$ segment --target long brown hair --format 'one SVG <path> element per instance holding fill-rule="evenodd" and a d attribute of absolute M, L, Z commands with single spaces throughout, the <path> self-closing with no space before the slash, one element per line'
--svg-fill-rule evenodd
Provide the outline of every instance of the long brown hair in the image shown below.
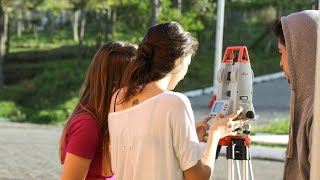
<path fill-rule="evenodd" d="M 196 39 L 192 36 L 190 32 L 185 31 L 181 25 L 176 22 L 168 22 L 156 25 L 149 28 L 143 40 L 139 45 L 137 53 L 137 59 L 129 64 L 127 69 L 123 78 L 123 83 L 126 87 L 126 91 L 124 97 L 122 98 L 122 102 L 126 102 L 130 100 L 133 96 L 139 93 L 144 89 L 145 85 L 151 82 L 159 80 L 163 78 L 174 69 L 177 63 L 175 63 L 188 55 L 193 55 L 196 51 L 198 47 L 198 43 Z"/>
<path fill-rule="evenodd" d="M 81 113 L 90 113 L 95 117 L 100 127 L 101 131 L 103 155 L 102 164 L 102 174 L 105 175 L 111 173 L 111 165 L 109 145 L 110 145 L 110 138 L 108 130 L 108 116 L 110 107 L 110 103 L 113 93 L 120 88 L 121 78 L 129 62 L 131 62 L 136 56 L 136 47 L 126 42 L 109 42 L 102 46 L 95 55 L 88 69 L 87 74 L 80 91 L 79 100 L 73 112 L 67 120 L 60 141 L 60 147 L 59 151 L 61 163 L 64 158 L 62 152 L 62 147 L 66 134 L 66 130 L 73 118 Z"/>

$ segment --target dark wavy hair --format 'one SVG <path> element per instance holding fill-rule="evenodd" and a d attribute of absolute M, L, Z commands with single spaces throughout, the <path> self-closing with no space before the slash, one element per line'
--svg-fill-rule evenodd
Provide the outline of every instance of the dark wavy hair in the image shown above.
<path fill-rule="evenodd" d="M 283 44 L 285 47 L 285 40 L 283 31 L 282 27 L 281 20 L 277 19 L 273 24 L 272 28 L 271 28 L 275 36 L 277 37 L 281 44 Z"/>
<path fill-rule="evenodd" d="M 144 38 L 138 47 L 136 60 L 131 62 L 128 66 L 124 74 L 122 83 L 127 87 L 126 92 L 121 102 L 126 102 L 130 100 L 133 96 L 139 93 L 144 89 L 145 85 L 151 82 L 159 80 L 163 78 L 174 69 L 178 61 L 182 61 L 182 58 L 195 53 L 198 47 L 198 43 L 196 39 L 192 36 L 190 32 L 185 31 L 181 25 L 176 22 L 166 22 L 150 27 L 147 32 Z"/>

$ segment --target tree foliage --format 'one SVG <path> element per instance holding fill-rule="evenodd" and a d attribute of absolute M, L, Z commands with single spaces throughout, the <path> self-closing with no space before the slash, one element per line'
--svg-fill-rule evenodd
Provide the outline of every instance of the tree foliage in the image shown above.
<path fill-rule="evenodd" d="M 32 120 L 36 122 L 47 123 L 64 120 L 69 114 L 75 103 L 79 88 L 89 61 L 80 61 L 80 59 L 90 59 L 101 45 L 107 41 L 114 41 L 118 40 L 127 41 L 138 44 L 142 39 L 152 21 L 158 22 L 175 21 L 181 24 L 185 30 L 190 31 L 199 41 L 199 48 L 185 81 L 180 82 L 176 90 L 181 91 L 207 87 L 212 84 L 217 4 L 216 0 L 86 0 L 0 0 L 4 12 L 9 15 L 9 30 L 8 42 L 12 42 L 10 46 L 1 44 L 1 47 L 7 46 L 13 49 L 8 56 L 13 61 L 7 64 L 5 69 L 7 77 L 11 77 L 15 83 L 8 88 L 0 88 L 0 106 L 5 108 L 0 109 L 0 116 L 7 116 L 12 119 L 23 120 Z M 278 63 L 275 59 L 276 46 L 274 39 L 268 31 L 268 25 L 275 19 L 290 13 L 312 8 L 311 1 L 293 0 L 225 0 L 224 36 L 224 47 L 238 45 L 252 46 L 249 51 L 253 69 L 257 75 L 279 71 Z M 152 1 L 159 1 L 159 16 L 154 16 L 158 19 L 152 19 Z M 0 80 L 3 61 L 3 56 L 0 56 Z M 77 58 L 76 65 L 81 71 L 76 71 L 73 60 Z M 4 29 L 0 22 L 0 31 Z M 45 59 L 49 64 L 42 63 Z M 19 78 L 24 75 L 29 78 Z M 26 63 L 22 65 L 21 59 Z M 57 59 L 61 61 L 53 61 Z"/>

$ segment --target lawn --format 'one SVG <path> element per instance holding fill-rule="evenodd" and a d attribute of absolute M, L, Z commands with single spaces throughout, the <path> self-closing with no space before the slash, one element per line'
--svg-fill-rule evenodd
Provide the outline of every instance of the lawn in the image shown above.
<path fill-rule="evenodd" d="M 253 129 L 253 133 L 264 133 L 281 134 L 288 134 L 289 130 L 290 123 L 289 118 L 285 118 L 287 119 L 278 119 L 266 125 L 254 128 Z"/>

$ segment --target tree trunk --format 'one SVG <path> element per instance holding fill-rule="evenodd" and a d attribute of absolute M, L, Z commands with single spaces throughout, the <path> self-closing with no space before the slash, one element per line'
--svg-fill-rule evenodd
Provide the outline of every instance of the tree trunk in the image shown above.
<path fill-rule="evenodd" d="M 160 6 L 160 0 L 151 0 L 152 15 L 151 20 L 151 26 L 155 25 L 156 24 L 157 24 L 159 16 Z"/>
<path fill-rule="evenodd" d="M 85 32 L 86 18 L 86 14 L 85 10 L 81 10 L 80 23 L 80 36 L 79 41 L 80 39 L 79 43 L 81 41 L 82 44 L 84 38 Z"/>
<path fill-rule="evenodd" d="M 18 14 L 17 27 L 17 36 L 20 40 L 22 33 L 22 10 L 18 10 Z"/>
<path fill-rule="evenodd" d="M 112 19 L 112 9 L 108 9 L 106 15 L 106 23 L 105 21 L 106 26 L 106 30 L 109 32 L 113 31 L 112 30 L 112 23 L 111 25 Z"/>
<path fill-rule="evenodd" d="M 79 31 L 78 33 L 79 19 L 80 11 L 74 11 L 73 20 L 73 34 L 74 40 L 75 42 L 79 42 Z"/>
<path fill-rule="evenodd" d="M 32 28 L 35 40 L 38 41 L 39 40 L 38 35 L 37 25 L 33 24 Z"/>
<path fill-rule="evenodd" d="M 26 12 L 26 18 L 28 23 L 27 24 L 27 28 L 28 32 L 31 32 L 33 28 L 32 17 L 32 11 L 28 10 Z"/>
<path fill-rule="evenodd" d="M 79 21 L 80 19 L 80 36 L 78 40 L 78 53 L 76 61 L 76 70 L 79 71 L 80 71 L 80 62 L 82 58 L 83 54 L 83 44 L 85 29 L 86 19 L 85 15 L 85 11 L 83 8 L 80 12 Z"/>
<path fill-rule="evenodd" d="M 117 17 L 117 13 L 116 9 L 114 9 L 112 10 L 111 19 L 111 23 L 110 21 L 111 27 L 111 32 L 114 33 L 116 32 L 116 25 Z"/>
<path fill-rule="evenodd" d="M 312 9 L 319 10 L 319 0 L 313 0 L 313 2 Z"/>
<path fill-rule="evenodd" d="M 172 0 L 172 5 L 170 5 L 174 8 L 177 8 L 180 12 L 181 14 L 182 10 L 182 0 Z"/>
<path fill-rule="evenodd" d="M 53 14 L 53 13 L 51 10 L 47 12 L 47 16 L 48 20 L 46 26 L 47 31 L 49 31 L 51 35 L 53 35 L 55 31 L 56 27 L 55 29 L 54 19 L 55 21 Z"/>
<path fill-rule="evenodd" d="M 105 23 L 107 22 L 103 21 L 105 16 L 104 17 L 104 13 L 96 13 L 96 20 L 98 23 L 97 22 L 97 26 L 96 30 L 97 28 L 96 44 L 96 48 L 98 49 L 101 45 L 104 38 L 105 29 L 104 31 Z"/>
<path fill-rule="evenodd" d="M 276 18 L 279 19 L 280 19 L 280 18 L 282 15 L 282 5 L 278 5 L 276 11 Z"/>
<path fill-rule="evenodd" d="M 9 53 L 10 43 L 10 27 L 11 27 L 9 22 L 9 18 L 10 18 L 8 13 L 6 13 L 5 20 L 5 25 L 6 23 L 5 30 L 5 36 L 6 34 L 5 42 L 6 40 L 5 45 L 6 43 L 5 47 L 6 45 L 5 54 L 5 59 L 6 57 Z"/>
<path fill-rule="evenodd" d="M 3 70 L 5 54 L 6 47 L 6 41 L 7 35 L 5 34 L 7 30 L 6 31 L 8 23 L 9 22 L 6 22 L 7 16 L 6 12 L 3 10 L 2 1 L 2 0 L 0 0 L 0 86 L 1 88 L 4 84 L 4 75 Z"/>
<path fill-rule="evenodd" d="M 83 52 L 81 51 L 83 50 L 82 46 L 82 42 L 80 39 L 78 46 L 78 51 L 75 64 L 76 70 L 78 72 L 80 72 L 80 60 L 81 62 Z"/>

